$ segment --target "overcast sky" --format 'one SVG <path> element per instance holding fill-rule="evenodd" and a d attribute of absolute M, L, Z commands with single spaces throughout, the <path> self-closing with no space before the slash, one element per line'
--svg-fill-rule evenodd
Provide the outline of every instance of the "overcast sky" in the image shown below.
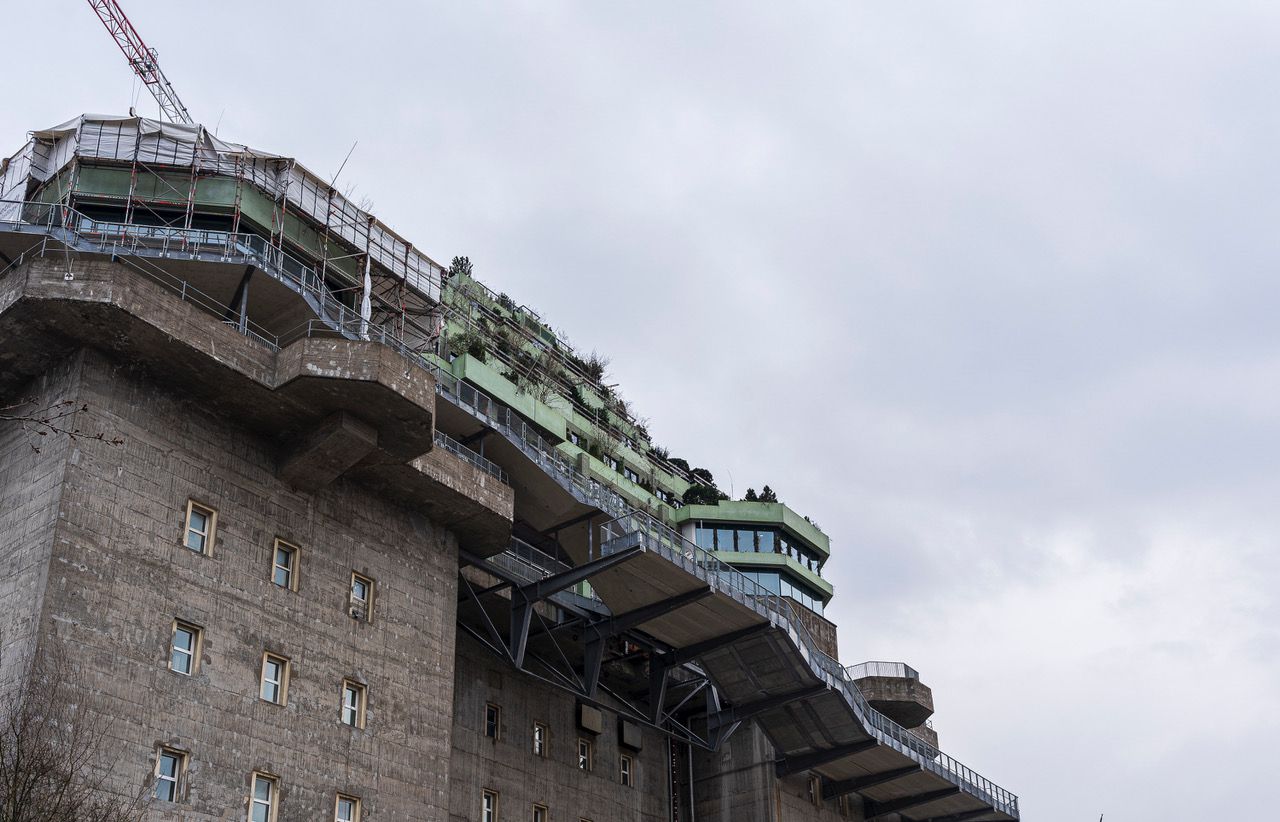
<path fill-rule="evenodd" d="M 726 491 L 767 484 L 830 533 L 842 658 L 907 660 L 934 690 L 941 747 L 1019 795 L 1028 822 L 1106 822 L 1271 818 L 1280 728 L 1280 504 L 1280 245 L 1280 84 L 1280 4 L 1239 0 L 927 2 L 357 3 L 127 0 L 126 7 L 193 113 L 225 138 L 288 155 L 329 176 L 359 140 L 341 180 L 373 200 L 375 213 L 440 261 L 468 254 L 483 281 L 538 309 L 581 348 L 608 353 L 623 391 L 671 453 L 712 469 Z M 77 0 L 5 4 L 7 69 L 0 135 L 15 150 L 26 133 L 88 111 L 125 113 L 137 88 L 125 63 L 88 7 Z"/>

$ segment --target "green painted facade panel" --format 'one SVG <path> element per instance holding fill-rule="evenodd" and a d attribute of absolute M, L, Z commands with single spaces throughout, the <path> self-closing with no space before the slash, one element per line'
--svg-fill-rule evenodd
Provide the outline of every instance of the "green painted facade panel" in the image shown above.
<path fill-rule="evenodd" d="M 822 594 L 825 602 L 830 600 L 834 593 L 832 584 L 791 558 L 778 553 L 746 553 L 722 551 L 713 551 L 712 553 L 719 559 L 738 568 L 758 570 L 762 569 L 781 570 L 785 569 L 792 577 L 803 582 Z"/>
<path fill-rule="evenodd" d="M 782 503 L 751 502 L 740 500 L 725 500 L 716 505 L 687 505 L 676 513 L 676 522 L 682 523 L 700 520 L 704 521 L 782 526 L 793 536 L 804 543 L 824 557 L 830 557 L 830 538 L 811 523 Z"/>

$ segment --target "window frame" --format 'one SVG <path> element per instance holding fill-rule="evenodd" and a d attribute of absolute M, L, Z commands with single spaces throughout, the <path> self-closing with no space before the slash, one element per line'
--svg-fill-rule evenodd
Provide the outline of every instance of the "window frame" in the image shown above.
<path fill-rule="evenodd" d="M 809 798 L 814 807 L 819 809 L 823 808 L 822 801 L 820 777 L 811 775 L 808 781 L 808 790 Z"/>
<path fill-rule="evenodd" d="M 340 696 L 340 721 L 344 726 L 360 729 L 365 727 L 367 703 L 367 686 L 355 680 L 344 678 L 341 685 Z M 356 703 L 353 709 L 348 707 L 347 700 L 348 691 L 354 691 L 356 698 Z M 348 710 L 354 710 L 354 722 L 347 722 L 346 717 Z"/>
<path fill-rule="evenodd" d="M 266 822 L 277 822 L 279 806 L 280 779 L 275 775 L 260 771 L 254 771 L 251 775 L 248 808 L 248 816 L 249 822 L 253 822 L 255 809 L 261 803 L 257 796 L 257 786 L 260 780 L 268 785 L 268 797 L 266 801 L 267 813 Z"/>
<path fill-rule="evenodd" d="M 588 773 L 593 771 L 594 750 L 593 741 L 584 737 L 578 737 L 577 754 L 577 758 L 578 770 Z"/>
<path fill-rule="evenodd" d="M 500 810 L 500 793 L 495 790 L 482 788 L 481 822 L 498 822 Z"/>
<path fill-rule="evenodd" d="M 301 551 L 300 546 L 278 537 L 273 540 L 271 555 L 271 569 L 270 580 L 273 586 L 294 592 L 298 591 Z M 288 553 L 291 561 L 289 567 L 280 566 L 278 562 L 278 554 L 283 550 Z M 288 573 L 288 583 L 283 585 L 277 581 L 277 571 L 283 568 Z"/>
<path fill-rule="evenodd" d="M 337 793 L 335 798 L 334 815 L 334 822 L 360 822 L 362 810 L 361 798 L 349 794 Z M 343 800 L 349 802 L 352 808 L 352 813 L 349 819 L 344 820 L 339 814 Z"/>
<path fill-rule="evenodd" d="M 212 556 L 214 543 L 216 539 L 218 514 L 216 509 L 197 501 L 193 498 L 188 498 L 187 502 L 183 528 L 180 545 L 186 549 L 199 555 Z M 192 528 L 192 514 L 197 511 L 206 517 L 206 527 L 204 533 Z M 189 542 L 189 538 L 192 533 L 200 535 L 203 541 L 199 549 L 192 547 Z"/>
<path fill-rule="evenodd" d="M 181 802 L 185 779 L 187 759 L 187 753 L 177 749 L 165 746 L 161 746 L 158 750 L 153 786 L 151 793 L 153 799 L 161 802 L 176 803 Z M 171 780 L 162 774 L 162 765 L 166 757 L 172 757 L 175 761 L 175 773 Z M 157 793 L 162 782 L 172 782 L 172 798 L 165 799 L 160 797 Z"/>
<path fill-rule="evenodd" d="M 287 705 L 289 681 L 291 670 L 291 660 L 287 657 L 264 650 L 261 658 L 259 684 L 259 700 L 283 707 Z M 280 679 L 275 683 L 278 699 L 274 700 L 267 698 L 264 694 L 264 687 L 268 684 L 267 673 L 267 666 L 269 661 L 280 663 Z"/>
<path fill-rule="evenodd" d="M 532 732 L 532 753 L 537 757 L 545 759 L 548 755 L 549 729 L 545 723 L 534 721 Z"/>
<path fill-rule="evenodd" d="M 546 805 L 539 803 L 533 803 L 531 811 L 531 822 L 549 822 L 549 811 Z"/>
<path fill-rule="evenodd" d="M 486 701 L 482 714 L 482 733 L 485 738 L 497 741 L 501 738 L 502 718 L 502 707 L 496 703 Z M 490 715 L 491 711 L 493 718 L 491 723 L 490 719 Z M 492 725 L 492 734 L 490 732 Z"/>
<path fill-rule="evenodd" d="M 619 783 L 625 787 L 635 787 L 634 758 L 628 754 L 620 754 L 619 759 Z"/>
<path fill-rule="evenodd" d="M 352 569 L 348 593 L 348 600 L 349 612 L 353 618 L 363 621 L 373 622 L 374 606 L 376 594 L 376 580 Z M 366 596 L 362 601 L 355 596 L 355 589 L 357 581 L 363 583 L 366 589 Z M 363 607 L 363 615 L 357 614 L 356 609 L 361 606 Z"/>
<path fill-rule="evenodd" d="M 169 671 L 185 676 L 194 677 L 198 672 L 202 650 L 203 628 L 191 622 L 175 618 L 171 624 L 171 633 L 169 645 L 168 666 Z M 180 653 L 187 654 L 189 663 L 189 670 L 183 671 L 173 667 L 174 654 L 179 651 L 176 645 L 176 638 L 180 630 L 190 633 L 192 637 L 192 648 L 181 650 Z"/>

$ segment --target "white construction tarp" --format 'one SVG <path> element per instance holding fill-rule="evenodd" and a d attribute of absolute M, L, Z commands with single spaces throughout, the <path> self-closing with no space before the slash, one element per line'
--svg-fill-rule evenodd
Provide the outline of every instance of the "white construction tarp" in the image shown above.
<path fill-rule="evenodd" d="M 175 124 L 140 117 L 87 114 L 57 126 L 32 133 L 32 142 L 8 163 L 0 180 L 4 191 L 25 192 L 29 180 L 46 182 L 78 157 L 198 169 L 202 172 L 241 176 L 274 199 L 284 197 L 286 208 L 302 214 L 374 261 L 423 296 L 438 303 L 443 268 L 368 213 L 357 207 L 325 181 L 291 159 L 218 139 L 200 125 Z"/>

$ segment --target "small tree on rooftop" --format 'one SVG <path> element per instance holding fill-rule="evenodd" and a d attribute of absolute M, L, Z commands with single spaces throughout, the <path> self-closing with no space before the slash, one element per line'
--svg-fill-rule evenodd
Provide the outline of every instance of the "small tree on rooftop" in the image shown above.
<path fill-rule="evenodd" d="M 778 502 L 778 498 L 776 494 L 770 486 L 766 485 L 762 489 L 759 497 L 759 501 L 764 502 L 774 503 Z"/>
<path fill-rule="evenodd" d="M 759 497 L 754 489 L 755 488 L 748 488 L 745 495 L 744 500 L 754 502 L 759 501 Z"/>
<path fill-rule="evenodd" d="M 583 362 L 585 366 L 586 375 L 592 380 L 598 384 L 605 378 L 610 360 L 604 356 L 592 351 Z"/>
<path fill-rule="evenodd" d="M 452 260 L 447 274 L 451 277 L 459 275 L 470 277 L 473 271 L 473 265 L 467 256 L 455 256 Z"/>

